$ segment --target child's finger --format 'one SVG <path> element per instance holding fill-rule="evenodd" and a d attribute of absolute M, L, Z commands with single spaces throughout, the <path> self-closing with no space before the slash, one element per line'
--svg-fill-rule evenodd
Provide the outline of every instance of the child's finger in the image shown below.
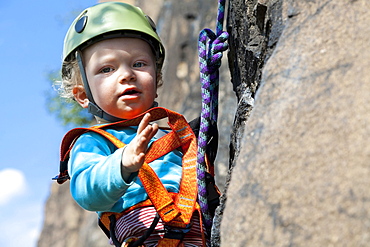
<path fill-rule="evenodd" d="M 153 125 L 150 125 L 145 128 L 140 134 L 140 136 L 138 140 L 138 150 L 140 150 L 140 152 L 146 152 L 147 148 L 148 145 L 152 138 L 154 137 L 158 130 L 158 125 L 154 123 Z"/>
<path fill-rule="evenodd" d="M 140 135 L 143 137 L 145 137 L 147 141 L 146 146 L 150 141 L 153 137 L 154 137 L 158 130 L 158 126 L 155 122 L 153 125 L 149 125 L 142 131 Z"/>
<path fill-rule="evenodd" d="M 138 145 L 137 148 L 137 152 L 140 153 L 145 152 L 146 149 L 148 144 L 148 140 L 147 138 L 143 136 L 144 137 L 139 138 L 137 145 Z"/>
<path fill-rule="evenodd" d="M 140 123 L 138 127 L 137 135 L 138 134 L 140 134 L 149 124 L 151 116 L 150 113 L 146 113 Z"/>
<path fill-rule="evenodd" d="M 151 125 L 151 127 L 150 132 L 148 136 L 149 141 L 150 140 L 154 137 L 158 130 L 159 129 L 158 124 L 154 123 Z"/>
<path fill-rule="evenodd" d="M 145 158 L 145 154 L 144 153 L 140 153 L 140 154 L 136 156 L 136 161 L 135 159 L 136 164 L 142 164 L 144 162 Z"/>

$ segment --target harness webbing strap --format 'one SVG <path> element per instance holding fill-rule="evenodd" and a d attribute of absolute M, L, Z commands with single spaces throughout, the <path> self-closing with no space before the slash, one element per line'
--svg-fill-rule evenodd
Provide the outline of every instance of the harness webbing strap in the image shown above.
<path fill-rule="evenodd" d="M 169 222 L 179 215 L 180 213 L 179 209 L 176 206 L 174 202 L 156 174 L 148 164 L 144 163 L 142 167 L 139 171 L 139 177 L 142 182 L 145 189 L 158 214 L 164 222 Z"/>
<path fill-rule="evenodd" d="M 105 131 L 104 128 L 111 127 L 117 128 L 130 126 L 139 124 L 145 113 L 149 112 L 152 116 L 151 120 L 155 121 L 165 117 L 168 117 L 170 127 L 172 131 L 163 137 L 152 143 L 148 151 L 143 165 L 138 174 L 149 197 L 151 202 L 155 208 L 164 223 L 168 226 L 181 228 L 185 228 L 189 226 L 192 216 L 196 207 L 197 191 L 196 165 L 197 149 L 196 138 L 191 128 L 183 116 L 177 113 L 164 108 L 157 107 L 151 109 L 134 119 L 98 126 L 87 128 L 77 128 L 70 131 L 66 134 L 62 142 L 61 151 L 61 160 L 64 161 L 68 160 L 71 149 L 77 137 L 86 132 L 91 131 L 95 132 L 105 137 L 114 144 L 117 148 L 121 148 L 126 145 L 111 134 Z M 174 197 L 167 191 L 154 171 L 148 164 L 152 161 L 177 148 L 181 147 L 183 152 L 182 165 L 182 176 L 179 191 Z M 171 246 L 177 246 L 172 243 Z"/>
<path fill-rule="evenodd" d="M 163 155 L 164 155 L 163 151 L 167 150 L 170 151 L 171 148 L 175 149 L 180 147 L 182 145 L 181 144 L 178 140 L 174 131 L 172 131 L 167 134 L 151 144 L 146 155 L 145 159 L 147 163 L 149 163 L 157 159 Z"/>
<path fill-rule="evenodd" d="M 167 238 L 163 238 L 159 240 L 158 245 L 158 246 L 165 247 L 183 247 L 184 245 L 180 239 L 173 239 Z"/>
<path fill-rule="evenodd" d="M 137 209 L 143 207 L 151 206 L 153 205 L 149 198 L 146 200 L 131 207 L 120 213 L 107 212 L 103 213 L 100 219 L 101 224 L 109 231 L 110 229 L 110 223 L 112 215 L 114 215 L 115 219 L 117 220 L 124 215 L 135 209 Z M 159 247 L 167 246 L 171 247 L 178 246 L 179 242 L 175 239 L 171 239 L 171 240 L 160 241 Z M 195 211 L 198 215 L 200 222 L 199 221 L 201 227 L 203 224 L 203 222 L 200 207 L 198 203 L 197 204 L 196 202 Z M 201 228 L 203 246 L 206 246 L 206 241 L 203 229 L 202 227 Z M 170 193 L 173 198 L 176 196 L 176 193 Z M 166 236 L 168 237 L 168 233 Z"/>
<path fill-rule="evenodd" d="M 164 222 L 168 222 L 172 220 L 180 214 L 179 210 L 175 205 L 173 200 L 154 171 L 147 163 L 148 159 L 146 158 L 144 163 L 139 172 L 138 176 L 142 182 L 144 187 L 156 210 L 159 215 Z M 94 131 L 100 134 L 105 137 L 114 144 L 117 148 L 121 148 L 126 145 L 114 136 L 100 128 L 93 127 Z M 163 156 L 163 150 L 161 153 L 157 153 L 157 155 Z M 163 139 L 159 142 L 163 142 Z"/>
<path fill-rule="evenodd" d="M 168 137 L 162 138 L 153 143 L 154 146 L 148 150 L 148 154 L 142 167 L 139 171 L 139 177 L 148 195 L 161 218 L 165 222 L 178 227 L 184 227 L 189 224 L 194 211 L 197 195 L 196 164 L 197 146 L 195 136 L 187 122 L 183 116 L 179 114 L 163 108 L 153 108 L 150 112 L 156 118 L 162 118 L 167 115 L 169 121 L 169 125 L 172 130 Z M 182 181 L 179 191 L 174 202 L 156 174 L 151 167 L 147 164 L 155 158 L 162 156 L 166 153 L 180 146 L 183 148 Z M 119 140 L 113 136 L 109 134 L 108 138 L 115 144 Z M 130 120 L 125 124 L 138 123 L 134 120 Z M 118 126 L 123 126 L 121 122 Z M 99 129 L 100 133 L 103 130 Z"/>
<path fill-rule="evenodd" d="M 170 126 L 177 130 L 177 133 L 181 141 L 184 154 L 183 155 L 183 161 L 182 165 L 183 169 L 182 176 L 182 181 L 185 181 L 180 184 L 180 190 L 177 195 L 175 203 L 180 209 L 182 214 L 180 216 L 182 222 L 189 225 L 192 214 L 193 214 L 197 197 L 197 182 L 196 167 L 197 147 L 196 138 L 187 122 L 183 119 L 177 126 Z"/>

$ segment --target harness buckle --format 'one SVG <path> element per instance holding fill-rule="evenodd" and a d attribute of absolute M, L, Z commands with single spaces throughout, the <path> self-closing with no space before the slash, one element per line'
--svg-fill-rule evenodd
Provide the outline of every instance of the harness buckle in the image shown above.
<path fill-rule="evenodd" d="M 193 223 L 188 223 L 185 228 L 176 227 L 165 225 L 164 228 L 165 231 L 164 238 L 172 239 L 183 240 L 184 237 L 186 233 L 187 233 L 191 230 L 192 224 Z"/>

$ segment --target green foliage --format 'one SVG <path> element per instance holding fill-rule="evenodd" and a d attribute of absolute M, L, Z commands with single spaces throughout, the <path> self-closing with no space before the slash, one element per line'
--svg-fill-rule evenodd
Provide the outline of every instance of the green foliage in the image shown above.
<path fill-rule="evenodd" d="M 60 97 L 57 90 L 55 82 L 60 81 L 59 72 L 54 72 L 49 73 L 48 77 L 51 85 L 51 90 L 46 92 L 47 104 L 48 109 L 50 113 L 56 116 L 61 122 L 65 126 L 73 127 L 91 125 L 93 118 L 91 114 L 90 114 L 76 102 L 72 100 L 68 101 L 65 99 Z"/>

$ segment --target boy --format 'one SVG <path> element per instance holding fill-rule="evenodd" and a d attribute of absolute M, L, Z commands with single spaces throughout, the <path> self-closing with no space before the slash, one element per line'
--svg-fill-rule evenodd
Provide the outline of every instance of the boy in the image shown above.
<path fill-rule="evenodd" d="M 96 117 L 99 124 L 105 124 L 133 118 L 155 106 L 156 91 L 161 82 L 161 71 L 165 55 L 165 51 L 160 39 L 155 31 L 155 25 L 140 9 L 124 3 L 106 2 L 94 6 L 83 11 L 72 24 L 68 31 L 64 42 L 62 76 L 62 88 L 64 97 L 72 98 Z M 122 212 L 148 199 L 148 195 L 141 181 L 137 178 L 139 170 L 143 165 L 148 146 L 166 133 L 158 128 L 157 124 L 150 124 L 151 114 L 146 112 L 138 127 L 108 128 L 104 130 L 127 145 L 123 148 L 117 148 L 102 136 L 92 132 L 85 133 L 76 140 L 70 154 L 68 169 L 71 179 L 70 187 L 72 196 L 80 206 L 87 210 L 97 211 L 100 217 L 104 212 Z M 156 209 L 152 206 L 133 209 L 118 219 L 111 231 L 111 243 L 119 247 L 123 241 L 127 244 L 146 233 L 156 215 Z M 154 170 L 167 191 L 178 193 L 182 176 L 182 162 L 183 153 L 175 149 L 150 163 L 150 167 Z M 179 246 L 204 246 L 205 242 L 201 229 L 200 217 L 194 214 L 191 221 L 192 226 L 180 240 Z M 165 233 L 164 224 L 160 219 L 154 230 L 145 241 L 146 246 L 156 246 Z"/>

